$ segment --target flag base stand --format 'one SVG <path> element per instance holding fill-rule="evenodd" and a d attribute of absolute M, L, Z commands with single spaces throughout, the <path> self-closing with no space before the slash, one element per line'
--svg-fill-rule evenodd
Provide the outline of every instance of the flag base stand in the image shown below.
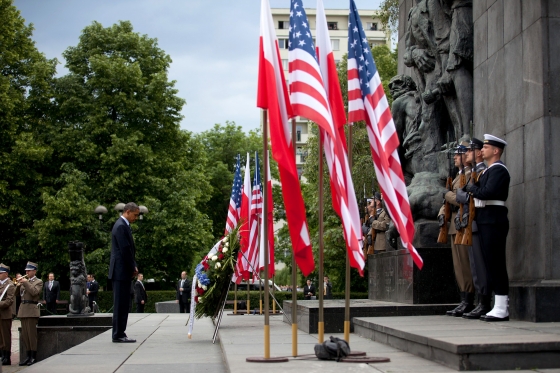
<path fill-rule="evenodd" d="M 376 363 L 391 362 L 390 358 L 382 357 L 372 357 L 365 356 L 361 357 L 349 357 L 343 358 L 338 362 L 351 363 Z"/>
<path fill-rule="evenodd" d="M 351 357 L 353 357 L 366 356 L 366 352 L 360 351 L 351 351 L 348 356 Z"/>
<path fill-rule="evenodd" d="M 273 357 L 269 358 L 259 357 L 248 357 L 247 359 L 246 357 L 246 362 L 265 363 L 278 363 L 287 362 L 290 360 L 286 357 Z"/>

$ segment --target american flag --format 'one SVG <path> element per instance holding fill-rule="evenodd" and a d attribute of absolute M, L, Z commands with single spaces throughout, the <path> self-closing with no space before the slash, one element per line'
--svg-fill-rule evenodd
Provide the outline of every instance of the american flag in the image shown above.
<path fill-rule="evenodd" d="M 359 215 L 356 202 L 352 204 L 352 199 L 348 200 L 348 192 L 351 188 L 354 202 L 355 198 L 347 156 L 340 134 L 333 121 L 327 93 L 324 84 L 323 75 L 316 57 L 312 36 L 309 29 L 309 23 L 301 0 L 292 0 L 290 11 L 289 46 L 290 96 L 294 114 L 302 116 L 318 124 L 325 137 L 325 147 L 332 184 L 336 192 L 333 202 L 334 207 L 341 217 L 351 266 L 358 269 L 361 275 L 365 264 L 362 249 L 362 236 L 359 227 Z M 355 224 L 358 229 L 352 229 Z M 328 61 L 324 61 L 325 67 Z"/>
<path fill-rule="evenodd" d="M 269 277 L 274 276 L 275 272 L 274 257 L 274 232 L 273 211 L 272 188 L 272 182 L 270 170 L 270 157 L 267 153 L 268 162 L 267 163 L 268 166 L 266 171 L 268 178 L 268 185 L 264 186 L 263 211 L 264 214 L 264 204 L 265 202 L 268 209 L 266 218 L 263 214 L 263 219 L 267 218 L 267 228 L 268 236 L 267 234 L 268 243 L 264 243 L 264 224 L 261 222 L 260 231 L 261 231 L 260 238 L 260 246 L 261 250 L 259 252 L 259 267 L 262 272 L 265 268 L 265 251 L 267 247 L 269 251 L 268 260 Z"/>
<path fill-rule="evenodd" d="M 354 0 L 350 0 L 350 5 L 348 35 L 348 94 L 349 122 L 365 120 L 375 171 L 384 199 L 388 211 L 400 235 L 403 246 L 407 248 L 417 266 L 422 269 L 423 263 L 422 259 L 412 244 L 415 232 L 413 220 L 401 166 L 397 150 L 399 145 L 398 137 L 387 100 L 381 82 Z"/>
<path fill-rule="evenodd" d="M 313 255 L 305 213 L 305 207 L 301 191 L 298 172 L 295 162 L 295 154 L 291 139 L 289 119 L 293 117 L 289 98 L 283 72 L 274 24 L 268 0 L 261 0 L 261 15 L 259 53 L 259 61 L 257 106 L 268 111 L 272 152 L 273 157 L 277 161 L 288 226 L 291 240 L 293 253 L 297 264 L 304 276 L 309 275 L 315 268 Z"/>
<path fill-rule="evenodd" d="M 225 235 L 231 232 L 237 225 L 239 219 L 241 204 L 242 183 L 240 171 L 240 157 L 238 153 L 234 174 L 234 177 L 228 212 L 225 231 Z"/>
<path fill-rule="evenodd" d="M 251 202 L 250 213 L 249 250 L 248 251 L 247 258 L 250 265 L 249 271 L 253 272 L 253 279 L 258 277 L 259 267 L 259 226 L 261 223 L 263 208 L 263 198 L 261 190 L 261 180 L 259 166 L 258 153 L 255 151 L 255 173 L 253 181 L 253 185 Z"/>
<path fill-rule="evenodd" d="M 329 170 L 333 207 L 342 220 L 348 254 L 355 263 L 354 265 L 362 275 L 362 269 L 365 265 L 365 260 L 363 256 L 363 239 L 358 205 L 347 154 L 347 150 L 344 127 L 346 123 L 346 119 L 338 75 L 332 50 L 324 8 L 322 0 L 317 0 L 316 27 L 317 53 L 323 78 L 323 82 L 329 103 L 335 129 L 334 133 L 336 137 L 330 137 L 326 131 L 322 130 L 325 156 Z"/>

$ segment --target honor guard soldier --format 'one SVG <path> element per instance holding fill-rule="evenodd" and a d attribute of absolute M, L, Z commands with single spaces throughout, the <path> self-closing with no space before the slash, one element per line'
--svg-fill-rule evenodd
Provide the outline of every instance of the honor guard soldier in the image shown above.
<path fill-rule="evenodd" d="M 495 293 L 494 309 L 479 318 L 488 322 L 509 320 L 508 303 L 509 283 L 506 264 L 506 240 L 509 229 L 508 210 L 505 205 L 508 195 L 510 180 L 510 174 L 504 163 L 500 159 L 507 144 L 503 139 L 485 133 L 482 151 L 482 156 L 488 167 L 481 175 L 476 183 L 467 185 L 465 189 L 474 198 L 475 208 L 475 220 L 478 230 L 478 236 L 485 267 L 488 284 L 488 294 Z"/>
<path fill-rule="evenodd" d="M 2 263 L 0 266 L 0 328 L 2 348 L 2 365 L 11 365 L 11 339 L 12 315 L 13 305 L 15 301 L 15 286 L 9 277 L 10 267 Z"/>
<path fill-rule="evenodd" d="M 457 190 L 462 187 L 461 180 L 463 179 L 465 183 L 470 176 L 470 168 L 466 163 L 466 157 L 467 147 L 471 144 L 466 141 L 462 141 L 455 150 L 454 157 L 455 167 L 459 167 L 459 171 L 452 183 L 452 190 L 447 191 L 444 196 L 445 201 L 454 207 L 455 211 L 451 216 L 451 220 L 448 232 L 451 238 L 452 257 L 454 270 L 461 297 L 461 302 L 455 309 L 445 312 L 449 316 L 461 317 L 464 313 L 468 313 L 474 309 L 474 289 L 469 257 L 468 247 L 457 243 L 456 237 L 460 230 L 462 210 L 457 200 Z M 445 214 L 445 204 L 440 210 L 438 217 L 440 225 L 446 224 L 444 216 Z"/>
<path fill-rule="evenodd" d="M 18 281 L 17 290 L 21 295 L 21 303 L 17 317 L 21 320 L 21 326 L 22 330 L 21 335 L 22 340 L 27 352 L 27 358 L 19 363 L 20 366 L 27 365 L 31 365 L 36 362 L 37 346 L 37 328 L 38 320 L 40 316 L 40 312 L 37 306 L 42 293 L 43 283 L 36 275 L 38 265 L 32 262 L 28 262 L 25 268 L 26 275 Z"/>
<path fill-rule="evenodd" d="M 475 309 L 470 312 L 463 314 L 463 318 L 472 319 L 478 319 L 487 313 L 491 310 L 491 293 L 488 292 L 489 289 L 486 274 L 486 269 L 480 245 L 480 240 L 478 236 L 478 228 L 475 220 L 473 220 L 471 229 L 472 233 L 472 245 L 468 247 L 469 251 L 469 257 L 473 282 L 478 298 L 478 303 Z M 483 141 L 473 138 L 467 151 L 467 164 L 474 168 L 474 172 L 471 172 L 471 183 L 475 183 L 486 168 L 485 164 L 482 157 L 482 153 Z M 467 193 L 461 190 L 457 190 L 457 200 L 461 203 L 467 204 L 471 202 Z"/>

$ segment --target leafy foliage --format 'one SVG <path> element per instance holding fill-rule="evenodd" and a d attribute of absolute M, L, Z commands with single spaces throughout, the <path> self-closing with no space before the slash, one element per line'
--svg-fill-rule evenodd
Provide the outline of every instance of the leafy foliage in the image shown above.
<path fill-rule="evenodd" d="M 379 7 L 379 16 L 382 24 L 384 28 L 389 30 L 392 34 L 396 35 L 398 34 L 399 12 L 399 0 L 382 0 Z"/>

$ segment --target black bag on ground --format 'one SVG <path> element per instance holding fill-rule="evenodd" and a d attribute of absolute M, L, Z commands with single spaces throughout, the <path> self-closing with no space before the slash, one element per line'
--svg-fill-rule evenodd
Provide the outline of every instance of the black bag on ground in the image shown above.
<path fill-rule="evenodd" d="M 351 350 L 348 343 L 343 339 L 331 336 L 329 341 L 326 341 L 321 344 L 316 344 L 314 348 L 317 358 L 324 360 L 336 360 L 337 362 L 341 359 L 348 356 Z"/>

